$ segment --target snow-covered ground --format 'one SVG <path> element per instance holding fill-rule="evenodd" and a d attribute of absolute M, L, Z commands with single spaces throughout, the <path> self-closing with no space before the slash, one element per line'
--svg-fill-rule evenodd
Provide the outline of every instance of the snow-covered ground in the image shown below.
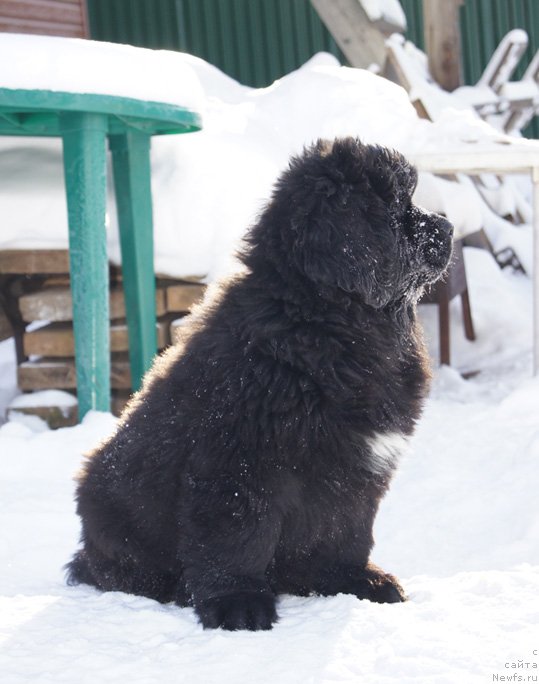
<path fill-rule="evenodd" d="M 270 633 L 232 633 L 202 630 L 191 610 L 118 593 L 103 595 L 88 587 L 68 588 L 64 583 L 62 567 L 76 547 L 79 527 L 74 511 L 72 477 L 81 463 L 81 454 L 112 430 L 115 420 L 108 414 L 91 413 L 80 426 L 50 432 L 37 420 L 12 421 L 0 427 L 0 640 L 0 679 L 4 684 L 113 682 L 210 684 L 214 682 L 265 684 L 352 682 L 370 683 L 476 684 L 493 681 L 493 675 L 538 674 L 538 670 L 509 669 L 520 662 L 539 664 L 537 636 L 539 617 L 539 509 L 537 502 L 539 446 L 539 380 L 531 379 L 530 279 L 500 270 L 487 253 L 470 249 L 466 251 L 477 343 L 464 341 L 457 301 L 453 309 L 453 355 L 457 366 L 481 373 L 466 381 L 452 368 L 437 370 L 434 385 L 409 456 L 405 459 L 377 518 L 374 560 L 400 577 L 411 599 L 404 605 L 376 605 L 343 595 L 333 598 L 282 597 L 279 608 L 281 619 Z M 5 399 L 14 393 L 14 354 L 11 340 L 0 344 L 1 396 Z M 437 346 L 435 309 L 420 307 L 433 353 Z"/>
<path fill-rule="evenodd" d="M 375 605 L 350 596 L 297 598 L 284 596 L 279 604 L 280 621 L 271 632 L 239 633 L 201 630 L 192 611 L 120 593 L 101 594 L 89 587 L 66 587 L 62 567 L 77 546 L 79 527 L 74 511 L 72 478 L 80 465 L 82 453 L 114 429 L 113 417 L 91 412 L 80 426 L 50 432 L 38 419 L 18 418 L 0 426 L 0 682 L 4 684 L 51 683 L 214 684 L 341 684 L 477 684 L 495 681 L 539 681 L 539 561 L 539 380 L 531 377 L 531 278 L 499 269 L 487 252 L 466 248 L 465 253 L 477 342 L 464 340 L 458 301 L 452 302 L 452 352 L 454 367 L 439 369 L 409 456 L 405 458 L 377 519 L 374 561 L 399 576 L 411 599 L 403 605 Z M 372 75 L 338 67 L 324 59 L 262 91 L 250 91 L 197 61 L 196 68 L 207 96 L 206 133 L 160 140 L 154 150 L 157 190 L 156 216 L 161 270 L 211 277 L 223 269 L 232 248 L 289 152 L 306 138 L 346 132 L 391 145 L 422 128 L 399 89 Z M 46 171 L 58 167 L 57 151 L 44 143 L 39 159 L 46 167 L 40 181 L 36 164 L 31 188 L 22 171 L 35 152 L 3 147 L 12 171 L 2 192 L 3 210 L 23 232 L 19 244 L 62 243 L 64 227 L 45 222 L 46 231 L 30 220 L 28 211 L 53 219 L 60 216 L 61 187 Z M 0 411 L 16 393 L 13 341 L 0 343 Z M 504 225 L 504 239 L 525 256 L 531 254 L 530 230 Z M 420 307 L 434 361 L 437 348 L 435 307 Z M 184 232 L 200 221 L 199 242 Z M 15 244 L 17 230 L 7 226 L 2 235 Z M 454 208 L 466 220 L 474 211 L 463 205 Z M 175 234 L 169 233 L 178 217 L 185 219 Z M 465 381 L 456 370 L 479 373 Z M 176 189 L 184 182 L 192 197 Z M 196 155 L 202 155 L 207 164 L 195 165 Z M 306 102 L 313 114 L 305 118 Z"/>

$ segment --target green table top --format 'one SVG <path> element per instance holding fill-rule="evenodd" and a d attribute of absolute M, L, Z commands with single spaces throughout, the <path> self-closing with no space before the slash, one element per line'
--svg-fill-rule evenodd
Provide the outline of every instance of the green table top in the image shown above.
<path fill-rule="evenodd" d="M 74 93 L 43 90 L 23 90 L 0 88 L 0 135 L 57 137 L 61 135 L 60 114 L 68 111 L 102 113 L 108 116 L 108 134 L 121 134 L 129 127 L 154 135 L 192 132 L 202 129 L 201 117 L 198 113 L 172 104 L 106 95 Z"/>

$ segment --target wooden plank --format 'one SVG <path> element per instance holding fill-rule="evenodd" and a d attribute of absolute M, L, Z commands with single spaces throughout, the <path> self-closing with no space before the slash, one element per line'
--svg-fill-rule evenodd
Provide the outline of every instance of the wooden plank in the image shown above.
<path fill-rule="evenodd" d="M 54 0 L 0 0 L 0 14 L 4 19 L 13 18 L 28 19 L 34 21 L 39 21 L 39 20 L 81 25 L 82 23 L 81 8 L 76 5 L 63 3 L 58 2 Z"/>
<path fill-rule="evenodd" d="M 25 332 L 23 339 L 23 351 L 26 356 L 52 356 L 57 357 L 74 356 L 74 343 L 73 330 L 71 325 L 67 323 L 54 323 L 30 332 Z"/>
<path fill-rule="evenodd" d="M 69 253 L 67 249 L 34 250 L 16 249 L 11 250 L 0 250 L 0 274 L 69 274 Z"/>
<path fill-rule="evenodd" d="M 58 357 L 75 356 L 73 330 L 69 323 L 53 323 L 24 334 L 23 341 L 23 348 L 25 356 L 47 356 Z M 110 328 L 110 343 L 112 352 L 128 351 L 128 332 L 126 322 L 112 324 Z M 169 344 L 169 328 L 168 321 L 162 320 L 156 322 L 158 349 L 162 349 Z"/>
<path fill-rule="evenodd" d="M 76 389 L 76 374 L 74 358 L 43 358 L 36 361 L 30 361 L 20 364 L 17 370 L 18 387 L 23 391 L 50 389 Z M 111 368 L 111 387 L 115 389 L 131 389 L 131 383 L 129 362 L 126 357 L 112 359 Z"/>
<path fill-rule="evenodd" d="M 130 391 L 124 390 L 116 390 L 112 392 L 111 401 L 111 412 L 116 416 L 120 416 L 127 404 L 132 394 Z"/>
<path fill-rule="evenodd" d="M 23 19 L 14 18 L 6 20 L 0 20 L 0 31 L 7 32 L 23 33 L 43 35 L 54 35 L 68 37 L 84 37 L 82 25 L 69 24 L 57 22 L 32 21 Z"/>
<path fill-rule="evenodd" d="M 6 413 L 8 421 L 16 414 L 32 415 L 37 416 L 46 422 L 51 429 L 55 429 L 74 426 L 78 423 L 78 405 L 71 406 L 43 406 L 21 407 L 8 407 Z"/>
<path fill-rule="evenodd" d="M 19 308 L 24 321 L 28 322 L 37 321 L 44 321 L 59 322 L 72 320 L 72 298 L 70 289 L 65 287 L 49 287 L 36 292 L 24 295 L 19 298 Z M 111 319 L 125 318 L 125 303 L 122 289 L 118 287 L 112 287 L 110 293 L 109 305 Z M 157 316 L 165 314 L 165 288 L 158 286 L 156 293 L 156 302 Z"/>
<path fill-rule="evenodd" d="M 184 339 L 188 327 L 189 315 L 173 320 L 170 325 L 170 333 L 171 345 L 180 344 Z"/>
<path fill-rule="evenodd" d="M 69 288 L 70 284 L 70 279 L 69 275 L 64 274 L 52 275 L 48 274 L 50 275 L 46 275 L 45 279 L 41 281 L 41 288 L 55 287 L 64 287 Z M 36 290 L 40 288 L 35 288 Z"/>
<path fill-rule="evenodd" d="M 0 250 L 0 275 L 42 275 L 49 276 L 45 281 L 44 285 L 61 284 L 69 284 L 69 253 L 67 249 L 38 249 L 34 250 L 26 249 L 15 249 L 11 250 Z M 109 277 L 111 283 L 121 282 L 121 270 L 117 265 L 109 264 Z"/>
<path fill-rule="evenodd" d="M 187 283 L 176 283 L 166 286 L 166 308 L 168 312 L 188 312 L 193 305 L 201 301 L 207 286 L 201 284 Z"/>
<path fill-rule="evenodd" d="M 385 61 L 385 35 L 371 23 L 365 11 L 357 0 L 311 0 L 312 5 L 336 41 L 342 51 L 352 66 L 362 68 L 367 68 L 373 63 L 382 66 Z"/>
<path fill-rule="evenodd" d="M 4 311 L 0 306 L 0 341 L 4 340 L 12 336 L 13 336 L 13 331 L 10 323 Z"/>
<path fill-rule="evenodd" d="M 462 85 L 461 47 L 459 9 L 465 0 L 424 0 L 423 7 L 425 42 L 429 68 L 430 73 L 440 86 L 446 90 L 451 91 Z"/>

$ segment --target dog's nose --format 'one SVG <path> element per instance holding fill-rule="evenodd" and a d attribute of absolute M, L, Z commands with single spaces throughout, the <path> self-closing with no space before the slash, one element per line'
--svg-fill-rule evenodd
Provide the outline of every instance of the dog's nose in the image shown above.
<path fill-rule="evenodd" d="M 440 233 L 452 238 L 454 230 L 452 223 L 442 216 L 438 215 L 437 220 L 436 226 Z"/>
<path fill-rule="evenodd" d="M 429 211 L 421 207 L 417 207 L 417 214 L 415 218 L 417 225 L 430 231 L 434 231 L 441 237 L 452 237 L 454 229 L 452 223 L 444 216 L 435 212 Z"/>

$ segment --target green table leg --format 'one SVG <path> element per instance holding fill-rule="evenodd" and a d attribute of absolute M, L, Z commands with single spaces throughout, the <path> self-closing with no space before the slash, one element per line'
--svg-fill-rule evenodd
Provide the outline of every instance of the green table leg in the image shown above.
<path fill-rule="evenodd" d="M 147 134 L 134 130 L 128 130 L 125 134 L 110 136 L 109 140 L 112 153 L 115 191 L 119 222 L 124 292 L 129 336 L 130 365 L 133 391 L 139 388 L 144 374 L 151 364 L 157 350 L 155 283 L 153 259 L 153 236 L 150 159 L 150 139 Z"/>
<path fill-rule="evenodd" d="M 109 299 L 105 220 L 106 204 L 106 145 L 107 117 L 101 114 L 74 112 L 61 113 L 65 176 L 69 225 L 70 271 L 73 308 L 79 420 L 91 409 L 106 411 L 110 410 Z"/>

